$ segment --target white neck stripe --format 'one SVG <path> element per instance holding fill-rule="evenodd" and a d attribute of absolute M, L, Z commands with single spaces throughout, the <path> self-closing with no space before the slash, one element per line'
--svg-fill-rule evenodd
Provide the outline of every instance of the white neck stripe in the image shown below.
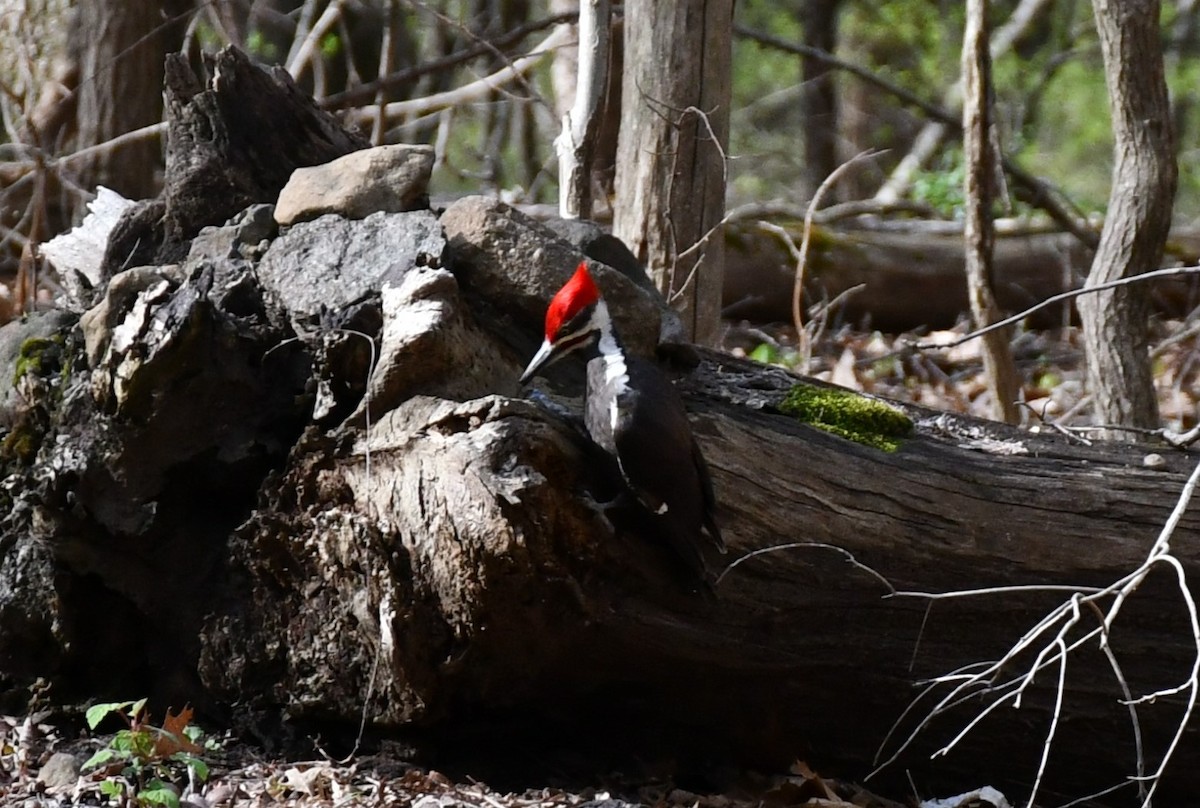
<path fill-rule="evenodd" d="M 593 317 L 600 331 L 600 337 L 598 343 L 598 351 L 605 364 L 605 378 L 610 384 L 615 383 L 622 389 L 626 387 L 628 380 L 628 372 L 623 351 L 615 336 L 611 318 L 605 303 L 602 298 L 597 304 Z"/>

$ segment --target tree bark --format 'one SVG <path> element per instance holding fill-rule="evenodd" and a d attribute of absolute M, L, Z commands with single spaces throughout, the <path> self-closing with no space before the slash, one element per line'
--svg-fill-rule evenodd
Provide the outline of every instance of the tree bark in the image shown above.
<path fill-rule="evenodd" d="M 1114 166 L 1107 218 L 1087 284 L 1094 285 L 1148 271 L 1158 267 L 1168 233 L 1177 177 L 1168 95 L 1165 83 L 1157 0 L 1093 0 L 1093 6 L 1105 67 L 1114 136 Z M 1158 409 L 1146 346 L 1148 313 L 1145 290 L 1136 284 L 1086 296 L 1080 300 L 1096 419 L 1101 423 L 1151 429 L 1158 426 Z M 1114 430 L 1109 437 L 1130 440 L 1130 433 Z"/>
<path fill-rule="evenodd" d="M 688 0 L 672 3 L 637 0 L 626 5 L 622 124 L 618 144 L 614 234 L 628 245 L 670 301 L 681 306 L 686 336 L 694 342 L 713 343 L 719 326 L 723 249 L 721 239 L 710 237 L 724 215 L 725 151 L 728 141 L 731 88 L 731 0 Z"/>
<path fill-rule="evenodd" d="M 962 56 L 963 98 L 963 142 L 965 163 L 964 188 L 965 203 L 964 242 L 969 299 L 975 328 L 983 328 L 1003 318 L 993 292 L 992 262 L 995 236 L 992 214 L 998 166 L 993 141 L 991 106 L 992 90 L 988 24 L 989 0 L 968 0 Z M 983 336 L 983 358 L 988 390 L 992 399 L 991 412 L 993 418 L 1012 424 L 1021 422 L 1018 402 L 1020 383 L 1009 343 L 1011 327 L 990 332 Z"/>
<path fill-rule="evenodd" d="M 565 218 L 590 218 L 592 214 L 592 188 L 593 156 L 597 146 L 596 137 L 601 123 L 602 105 L 608 80 L 611 24 L 611 8 L 608 0 L 587 0 L 579 6 L 576 86 L 572 105 L 562 118 L 562 130 L 556 143 L 559 157 L 560 215 Z"/>
<path fill-rule="evenodd" d="M 167 181 L 160 197 L 127 212 L 109 240 L 103 270 L 106 276 L 128 266 L 179 260 L 185 253 L 189 242 L 204 226 L 219 225 L 253 203 L 274 203 L 296 167 L 318 165 L 370 145 L 362 135 L 346 131 L 333 114 L 319 109 L 311 98 L 301 93 L 286 72 L 279 68 L 263 71 L 240 50 L 231 46 L 208 58 L 209 77 L 197 77 L 181 54 L 168 58 L 164 93 L 168 115 Z"/>
<path fill-rule="evenodd" d="M 81 78 L 77 92 L 78 147 L 99 145 L 119 136 L 162 120 L 163 107 L 162 94 L 165 54 L 176 49 L 187 19 L 181 15 L 190 5 L 180 0 L 164 3 L 153 0 L 97 0 L 78 4 L 76 20 L 71 32 L 71 49 L 79 57 Z M 131 199 L 145 199 L 155 195 L 158 185 L 157 172 L 163 164 L 162 138 L 154 135 L 115 149 L 97 151 L 80 169 L 79 184 L 88 189 L 102 184 Z"/>
<path fill-rule="evenodd" d="M 929 701 L 901 721 L 898 737 L 884 740 L 919 691 L 913 684 L 1001 654 L 1066 593 L 1035 592 L 947 601 L 889 596 L 890 589 L 928 592 L 1023 585 L 1104 586 L 1140 565 L 1172 508 L 1192 462 L 1174 454 L 1159 469 L 1143 466 L 1144 447 L 1088 447 L 910 407 L 918 432 L 892 454 L 844 440 L 785 416 L 778 409 L 797 378 L 718 354 L 705 354 L 701 367 L 680 382 L 716 483 L 720 521 L 735 561 L 755 552 L 723 577 L 714 606 L 690 594 L 678 561 L 616 512 L 602 516 L 587 503 L 612 491 L 568 423 L 534 405 L 493 396 L 461 403 L 413 398 L 386 415 L 347 452 L 325 441 L 301 448 L 263 496 L 271 505 L 243 528 L 232 555 L 248 568 L 231 576 L 256 605 L 223 612 L 204 633 L 203 678 L 225 698 L 249 690 L 251 711 L 282 701 L 298 722 L 332 709 L 351 718 L 368 697 L 371 666 L 383 667 L 372 715 L 382 724 L 475 729 L 491 737 L 532 744 L 585 720 L 602 742 L 693 759 L 731 759 L 768 767 L 788 765 L 798 754 L 821 771 L 861 779 L 882 746 L 885 759 L 915 727 Z M 1034 681 L 1022 710 L 1004 710 L 947 759 L 928 758 L 987 702 L 969 701 L 927 726 L 875 786 L 902 792 L 907 774 L 939 794 L 991 784 L 1022 800 L 1040 757 L 1056 676 Z M 1127 711 L 1103 658 L 1093 645 L 1071 663 L 1047 788 L 1074 798 L 1133 774 Z M 1137 593 L 1121 617 L 1115 648 L 1134 694 L 1185 679 L 1193 651 L 1183 603 L 1165 575 Z M 1188 512 L 1172 544 L 1189 574 L 1200 569 L 1200 517 Z M 1178 699 L 1140 714 L 1151 757 L 1178 716 Z M 1182 764 L 1172 769 L 1171 793 L 1183 794 L 1200 782 L 1196 770 Z M 270 651 L 263 639 L 287 632 L 291 646 Z"/>

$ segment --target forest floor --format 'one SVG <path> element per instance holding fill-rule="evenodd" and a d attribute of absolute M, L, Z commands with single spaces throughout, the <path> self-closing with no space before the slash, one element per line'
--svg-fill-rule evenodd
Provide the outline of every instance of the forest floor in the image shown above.
<path fill-rule="evenodd" d="M 458 765 L 450 774 L 410 762 L 412 751 L 399 743 L 377 742 L 371 750 L 337 759 L 317 754 L 291 758 L 266 753 L 226 735 L 199 748 L 190 767 L 176 759 L 147 758 L 140 781 L 124 763 L 91 766 L 86 762 L 100 750 L 122 748 L 121 736 L 68 729 L 66 723 L 49 718 L 0 716 L 0 807 L 53 808 L 80 805 L 168 805 L 183 808 L 216 808 L 220 806 L 311 808 L 318 806 L 414 806 L 418 808 L 613 808 L 652 806 L 659 808 L 741 808 L 803 806 L 833 808 L 899 808 L 907 804 L 881 798 L 860 787 L 821 778 L 800 762 L 789 772 L 772 775 L 741 773 L 727 775 L 721 789 L 692 791 L 675 784 L 669 776 L 649 774 L 599 773 L 592 777 L 545 774 L 535 787 L 493 788 Z M 966 799 L 941 803 L 941 808 L 969 805 Z"/>
<path fill-rule="evenodd" d="M 797 349 L 796 331 L 790 326 L 756 326 L 744 323 L 727 325 L 723 347 L 732 353 L 784 366 L 799 373 L 867 393 L 936 409 L 993 419 L 978 339 L 947 349 L 912 350 L 913 344 L 949 344 L 968 333 L 965 323 L 952 330 L 894 335 L 846 328 L 825 332 L 816 340 L 808 366 L 803 368 Z M 1011 342 L 1015 363 L 1022 382 L 1022 426 L 1035 430 L 1049 428 L 1064 430 L 1083 441 L 1097 427 L 1091 415 L 1082 334 L 1077 326 L 1050 330 L 1019 332 Z M 1200 326 L 1193 322 L 1158 320 L 1151 323 L 1151 359 L 1163 428 L 1179 432 L 1196 425 L 1200 372 Z"/>

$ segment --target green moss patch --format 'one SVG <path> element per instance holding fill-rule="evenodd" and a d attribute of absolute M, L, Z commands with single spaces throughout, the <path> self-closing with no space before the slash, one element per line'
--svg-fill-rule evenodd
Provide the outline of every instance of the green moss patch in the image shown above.
<path fill-rule="evenodd" d="M 19 423 L 0 442 L 0 461 L 12 459 L 23 465 L 31 465 L 42 442 L 42 435 L 27 423 Z"/>
<path fill-rule="evenodd" d="M 793 387 L 778 407 L 783 412 L 811 425 L 852 441 L 888 452 L 896 451 L 904 438 L 912 434 L 913 422 L 896 408 L 849 391 L 799 384 Z"/>
<path fill-rule="evenodd" d="M 63 384 L 69 364 L 64 357 L 66 340 L 62 334 L 48 337 L 31 337 L 22 342 L 13 363 L 12 384 L 19 394 L 9 409 L 10 422 L 8 431 L 0 434 L 0 477 L 8 471 L 3 467 L 10 461 L 29 466 L 34 460 L 49 428 L 50 412 L 61 401 Z"/>
<path fill-rule="evenodd" d="M 64 339 L 60 334 L 52 337 L 31 337 L 21 344 L 14 369 L 13 380 L 14 387 L 24 377 L 29 374 L 47 376 L 52 369 L 57 371 L 61 362 Z"/>

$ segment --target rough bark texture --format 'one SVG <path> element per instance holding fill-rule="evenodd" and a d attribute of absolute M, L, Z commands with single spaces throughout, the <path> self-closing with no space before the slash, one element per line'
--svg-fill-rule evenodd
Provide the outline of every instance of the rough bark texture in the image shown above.
<path fill-rule="evenodd" d="M 77 90 L 77 132 L 79 148 L 96 145 L 162 120 L 163 61 L 165 54 L 177 48 L 186 22 L 186 15 L 172 21 L 173 16 L 187 11 L 188 5 L 177 0 L 164 3 L 153 0 L 99 0 L 78 4 L 71 34 L 71 51 L 78 56 L 80 80 Z M 157 170 L 162 166 L 162 140 L 158 137 L 149 137 L 116 149 L 99 151 L 79 168 L 79 184 L 87 189 L 102 184 L 133 200 L 154 196 L 158 188 Z"/>
<path fill-rule="evenodd" d="M 1164 77 L 1158 0 L 1094 0 L 1093 7 L 1104 61 L 1114 134 L 1114 167 L 1106 223 L 1087 283 L 1094 285 L 1156 269 L 1167 237 L 1177 180 L 1168 94 Z M 1158 413 L 1146 343 L 1147 309 L 1144 290 L 1136 284 L 1090 295 L 1080 301 L 1097 422 L 1150 429 L 1158 426 Z M 1113 437 L 1129 439 L 1129 432 L 1114 432 Z"/>
<path fill-rule="evenodd" d="M 731 79 L 731 0 L 689 0 L 672 3 L 637 0 L 626 5 L 622 123 L 618 146 L 614 235 L 627 244 L 672 303 L 678 294 L 686 334 L 699 344 L 714 341 L 719 321 L 723 251 L 721 239 L 705 238 L 724 216 L 725 177 L 724 152 L 728 144 Z"/>
<path fill-rule="evenodd" d="M 804 149 L 804 161 L 798 194 L 799 199 L 811 200 L 822 183 L 839 165 L 837 145 L 839 133 L 838 99 L 836 89 L 835 74 L 828 64 L 811 56 L 802 56 L 801 61 L 801 77 L 802 87 L 799 99 Z M 841 0 L 811 0 L 800 5 L 798 11 L 803 32 L 803 45 L 833 54 L 837 49 L 838 16 Z M 835 187 L 823 197 L 822 203 L 826 205 L 836 203 L 840 195 Z"/>
<path fill-rule="evenodd" d="M 300 92 L 285 71 L 277 67 L 264 72 L 237 48 L 227 47 L 209 59 L 207 80 L 198 79 L 182 55 L 172 55 L 167 62 L 165 90 L 168 122 L 167 181 L 161 196 L 129 212 L 111 240 L 105 262 L 106 275 L 139 264 L 179 260 L 187 251 L 188 243 L 204 226 L 221 224 L 252 203 L 274 201 L 295 168 L 321 164 L 370 144 L 362 135 L 346 131 L 332 114 L 319 110 L 310 98 Z"/>
<path fill-rule="evenodd" d="M 992 262 L 995 234 L 992 212 L 998 166 L 993 142 L 991 103 L 992 92 L 987 0 L 968 0 L 962 57 L 963 97 L 963 144 L 966 167 L 964 182 L 965 199 L 964 234 L 968 292 L 975 328 L 982 328 L 1003 318 L 993 292 Z M 993 418 L 1011 424 L 1020 423 L 1018 402 L 1020 383 L 1009 343 L 1012 329 L 1001 329 L 984 334 L 982 353 Z"/>

